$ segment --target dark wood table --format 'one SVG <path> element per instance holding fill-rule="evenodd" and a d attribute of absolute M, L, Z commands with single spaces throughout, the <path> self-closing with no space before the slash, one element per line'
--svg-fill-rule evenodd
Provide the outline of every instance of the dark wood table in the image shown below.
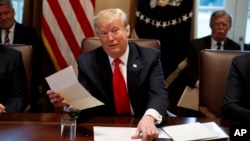
<path fill-rule="evenodd" d="M 60 120 L 62 116 L 68 116 L 62 113 L 6 113 L 4 114 L 0 114 L 0 140 L 7 141 L 56 141 L 60 140 Z M 134 117 L 95 117 L 85 122 L 81 123 L 77 125 L 76 141 L 94 141 L 93 134 L 93 126 L 107 126 L 130 127 L 136 127 L 137 123 L 138 123 L 139 119 Z M 195 117 L 167 117 L 166 120 L 166 125 L 175 125 L 188 123 L 203 122 L 208 122 L 213 121 L 217 123 L 224 130 L 228 133 L 227 127 L 226 123 L 224 128 L 220 119 L 197 118 Z"/>

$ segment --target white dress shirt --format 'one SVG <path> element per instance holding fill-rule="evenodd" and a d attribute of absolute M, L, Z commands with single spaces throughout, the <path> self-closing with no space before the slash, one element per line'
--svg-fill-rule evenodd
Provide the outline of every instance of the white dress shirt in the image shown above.
<path fill-rule="evenodd" d="M 124 54 L 119 58 L 121 61 L 121 63 L 119 65 L 126 84 L 127 84 L 127 63 L 129 52 L 129 48 L 128 46 Z M 154 109 L 150 108 L 149 110 L 148 108 L 144 114 L 145 115 L 149 115 L 155 118 L 156 121 L 155 124 L 160 124 L 162 121 L 162 115 L 158 114 L 160 113 Z M 80 111 L 76 109 L 71 106 L 67 107 L 64 107 L 64 111 L 69 112 L 78 112 Z M 108 55 L 110 63 L 112 70 L 113 72 L 114 70 L 114 64 L 113 62 L 115 58 L 113 58 L 109 56 Z M 134 115 L 133 107 L 132 106 L 130 102 L 130 104 L 131 114 Z"/>
<path fill-rule="evenodd" d="M 211 39 L 211 49 L 213 50 L 217 50 L 218 45 L 217 47 L 217 41 L 215 41 L 212 37 Z M 224 50 L 224 41 L 225 40 L 221 41 L 221 43 L 220 50 Z"/>
<path fill-rule="evenodd" d="M 15 22 L 12 27 L 9 29 L 8 28 L 9 34 L 9 43 L 12 44 L 13 44 L 14 36 L 14 34 Z M 1 39 L 2 43 L 4 43 L 6 32 L 6 30 L 2 29 L 1 32 Z"/>

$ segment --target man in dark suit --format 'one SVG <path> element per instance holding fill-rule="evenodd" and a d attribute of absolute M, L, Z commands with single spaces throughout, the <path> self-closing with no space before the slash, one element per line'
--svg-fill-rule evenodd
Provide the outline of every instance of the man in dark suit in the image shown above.
<path fill-rule="evenodd" d="M 31 102 L 31 111 L 35 111 L 34 112 L 38 110 L 39 98 L 39 89 L 38 89 L 41 78 L 42 63 L 43 57 L 43 43 L 41 39 L 37 35 L 36 30 L 32 27 L 27 26 L 16 22 L 14 18 L 15 14 L 14 8 L 13 8 L 11 0 L 0 0 L 0 25 L 1 33 L 0 31 L 1 38 L 0 43 L 9 44 L 24 44 L 31 45 L 33 49 L 32 71 Z"/>
<path fill-rule="evenodd" d="M 27 105 L 27 84 L 26 75 L 23 62 L 22 60 L 22 56 L 20 52 L 4 46 L 0 44 L 0 61 L 1 59 L 0 66 L 0 86 L 1 90 L 0 95 L 0 113 L 9 112 L 23 112 L 25 109 Z"/>
<path fill-rule="evenodd" d="M 176 105 L 183 91 L 186 86 L 190 86 L 192 88 L 197 87 L 195 88 L 199 88 L 199 55 L 201 51 L 205 49 L 224 50 L 240 50 L 240 45 L 227 37 L 227 34 L 231 27 L 232 23 L 232 18 L 230 14 L 223 10 L 218 10 L 214 12 L 213 12 L 211 16 L 210 21 L 211 35 L 201 38 L 192 40 L 189 45 L 189 53 L 187 57 L 187 64 L 185 68 L 179 73 L 179 75 L 173 83 L 169 86 L 169 92 L 174 95 L 170 95 L 170 99 L 174 103 L 170 105 Z M 181 114 L 185 114 L 189 116 L 188 113 L 186 113 L 182 111 Z"/>
<path fill-rule="evenodd" d="M 250 101 L 250 94 L 249 96 L 250 90 L 250 63 L 249 65 L 250 59 L 250 53 L 235 57 L 232 61 L 232 63 L 227 80 L 227 82 L 225 90 L 224 100 L 222 108 L 222 117 L 237 121 L 238 122 L 245 124 L 250 124 L 250 104 L 249 99 Z"/>
<path fill-rule="evenodd" d="M 227 37 L 227 34 L 231 27 L 232 23 L 232 18 L 230 14 L 223 10 L 220 10 L 213 12 L 210 19 L 210 26 L 212 33 L 210 36 L 208 36 L 198 39 L 194 39 L 190 44 L 190 52 L 188 57 L 187 60 L 188 65 L 187 66 L 184 70 L 183 72 L 187 81 L 186 80 L 188 86 L 195 87 L 199 87 L 199 80 L 198 82 L 199 74 L 199 54 L 201 50 L 208 49 L 229 50 L 240 50 L 240 45 Z M 217 42 L 218 43 L 220 43 L 220 47 L 218 48 Z"/>
<path fill-rule="evenodd" d="M 164 79 L 163 72 L 160 60 L 160 54 L 159 50 L 139 46 L 132 42 L 128 42 L 128 37 L 130 33 L 130 27 L 128 24 L 125 13 L 119 9 L 108 9 L 100 12 L 94 19 L 96 32 L 102 44 L 102 46 L 98 48 L 80 55 L 77 61 L 78 63 L 78 80 L 93 96 L 103 102 L 105 105 L 80 111 L 79 118 L 86 118 L 99 115 L 104 116 L 111 116 L 120 115 L 117 111 L 116 97 L 115 97 L 113 88 L 116 88 L 112 84 L 112 76 L 115 75 L 115 66 L 116 62 L 112 62 L 118 58 L 122 61 L 119 66 L 120 68 L 126 83 L 126 89 L 128 92 L 130 107 L 130 113 L 124 115 L 132 115 L 142 117 L 138 124 L 137 131 L 131 138 L 139 138 L 141 132 L 143 136 L 143 140 L 152 140 L 158 137 L 158 132 L 155 124 L 160 124 L 166 116 L 168 101 L 168 96 L 167 87 Z M 50 89 L 47 93 L 52 103 L 56 106 L 69 106 L 59 94 Z"/>

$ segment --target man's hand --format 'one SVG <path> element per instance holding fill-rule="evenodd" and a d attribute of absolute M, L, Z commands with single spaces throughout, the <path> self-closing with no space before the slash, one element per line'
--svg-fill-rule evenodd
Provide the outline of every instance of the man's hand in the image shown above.
<path fill-rule="evenodd" d="M 155 120 L 152 116 L 148 115 L 144 115 L 140 121 L 139 122 L 137 126 L 137 128 L 136 133 L 130 138 L 135 139 L 137 139 L 141 137 L 142 137 L 142 141 L 153 141 L 153 140 L 158 138 L 159 133 L 158 130 L 155 125 Z"/>
<path fill-rule="evenodd" d="M 49 95 L 50 101 L 51 103 L 57 107 L 60 107 L 67 106 L 69 105 L 65 102 L 63 97 L 61 97 L 59 93 L 56 93 L 56 92 L 52 90 L 48 90 L 47 93 L 48 97 Z"/>
<path fill-rule="evenodd" d="M 0 113 L 6 113 L 5 109 L 5 105 L 4 107 L 1 103 L 0 106 Z"/>

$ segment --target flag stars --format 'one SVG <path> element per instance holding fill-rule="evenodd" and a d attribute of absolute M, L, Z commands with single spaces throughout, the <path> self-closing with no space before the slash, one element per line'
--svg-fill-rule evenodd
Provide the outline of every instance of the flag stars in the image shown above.
<path fill-rule="evenodd" d="M 146 17 L 145 22 L 147 24 L 151 23 L 150 22 L 150 18 Z"/>
<path fill-rule="evenodd" d="M 144 20 L 144 15 L 141 14 L 140 16 L 140 20 Z"/>
<path fill-rule="evenodd" d="M 174 18 L 176 19 L 171 19 L 164 21 L 160 21 L 162 20 L 158 21 L 156 20 L 146 16 L 139 11 L 136 11 L 136 17 L 137 17 L 142 21 L 143 21 L 147 24 L 151 24 L 151 25 L 156 27 L 157 28 L 161 28 L 159 27 L 165 28 L 172 25 L 173 26 L 177 25 L 178 24 L 182 24 L 182 22 L 186 22 L 188 19 L 192 18 L 193 13 L 192 12 L 191 10 L 190 12 L 183 15 L 179 17 Z"/>
<path fill-rule="evenodd" d="M 172 21 L 172 25 L 175 26 L 177 23 L 176 19 L 173 19 Z"/>
<path fill-rule="evenodd" d="M 186 22 L 188 18 L 186 14 L 183 16 L 182 15 L 182 20 Z"/>
<path fill-rule="evenodd" d="M 163 22 L 162 27 L 165 28 L 167 27 L 167 22 Z"/>
<path fill-rule="evenodd" d="M 156 21 L 156 27 L 159 28 L 161 26 L 161 22 L 160 21 Z"/>
<path fill-rule="evenodd" d="M 136 17 L 139 17 L 140 16 L 140 12 L 138 11 L 136 11 Z"/>
<path fill-rule="evenodd" d="M 189 14 L 189 18 L 191 18 L 193 14 L 192 15 L 192 10 Z"/>

